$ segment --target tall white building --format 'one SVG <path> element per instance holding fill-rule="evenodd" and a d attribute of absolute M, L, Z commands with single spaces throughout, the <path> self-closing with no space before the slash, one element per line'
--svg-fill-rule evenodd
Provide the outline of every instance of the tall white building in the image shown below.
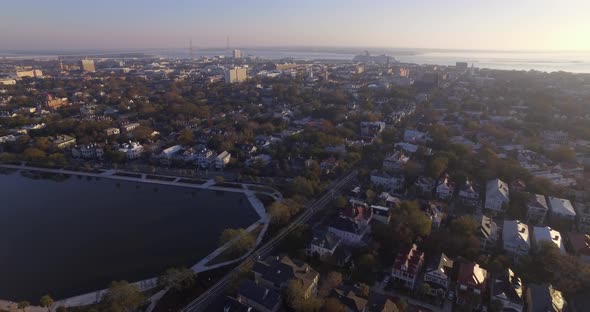
<path fill-rule="evenodd" d="M 245 81 L 247 78 L 247 70 L 246 68 L 238 67 L 233 67 L 235 68 L 226 69 L 224 73 L 225 81 L 227 83 L 237 83 Z"/>
<path fill-rule="evenodd" d="M 242 53 L 241 50 L 235 49 L 233 51 L 233 58 L 236 59 L 240 59 L 242 57 Z"/>

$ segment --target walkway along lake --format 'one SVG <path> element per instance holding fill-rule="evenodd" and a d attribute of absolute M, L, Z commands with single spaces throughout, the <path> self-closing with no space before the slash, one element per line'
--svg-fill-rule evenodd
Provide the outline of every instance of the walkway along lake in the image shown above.
<path fill-rule="evenodd" d="M 59 299 L 105 288 L 113 280 L 135 281 L 156 276 L 171 266 L 190 266 L 216 249 L 221 232 L 226 228 L 248 227 L 260 218 L 244 194 L 101 178 L 6 171 L 2 171 L 0 176 L 0 298 L 16 301 L 25 300 L 37 302 L 41 296 L 48 293 Z"/>

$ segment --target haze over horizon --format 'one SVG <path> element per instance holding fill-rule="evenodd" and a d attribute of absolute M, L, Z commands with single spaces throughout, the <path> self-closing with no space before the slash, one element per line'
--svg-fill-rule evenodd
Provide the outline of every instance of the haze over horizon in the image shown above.
<path fill-rule="evenodd" d="M 310 1 L 258 0 L 247 3 L 228 0 L 210 1 L 166 1 L 144 0 L 85 2 L 66 0 L 45 1 L 22 0 L 17 2 L 4 3 L 0 18 L 0 34 L 1 50 L 142 49 L 187 47 L 191 37 L 195 48 L 225 47 L 227 35 L 233 47 L 303 46 L 324 47 L 378 47 L 432 49 L 573 51 L 590 50 L 590 20 L 585 15 L 590 9 L 590 1 L 578 0 L 563 1 L 537 0 L 480 2 L 457 0 L 440 3 L 434 0 L 404 1 L 370 0 L 365 1 L 343 0 Z"/>

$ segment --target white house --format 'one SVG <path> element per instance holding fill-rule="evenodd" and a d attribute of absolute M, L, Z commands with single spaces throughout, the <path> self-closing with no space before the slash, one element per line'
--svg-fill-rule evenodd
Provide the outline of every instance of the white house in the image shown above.
<path fill-rule="evenodd" d="M 549 210 L 552 218 L 562 220 L 573 222 L 576 217 L 576 213 L 574 208 L 569 200 L 555 197 L 548 196 Z"/>
<path fill-rule="evenodd" d="M 502 233 L 503 243 L 503 249 L 511 256 L 514 261 L 518 261 L 521 256 L 528 254 L 531 246 L 529 229 L 527 225 L 517 220 L 505 220 Z"/>
<path fill-rule="evenodd" d="M 509 201 L 509 189 L 508 184 L 504 182 L 499 179 L 495 179 L 487 182 L 486 187 L 486 195 L 484 207 L 485 208 L 496 212 L 503 213 L 504 211 L 503 205 L 508 205 Z"/>
<path fill-rule="evenodd" d="M 231 158 L 231 154 L 229 152 L 225 151 L 223 151 L 223 152 L 216 156 L 215 159 L 215 166 L 217 169 L 221 169 L 225 167 L 229 162 Z"/>
<path fill-rule="evenodd" d="M 317 254 L 322 260 L 331 257 L 340 244 L 342 239 L 330 232 L 319 232 L 314 234 L 313 238 L 307 249 L 307 253 L 312 256 Z"/>
<path fill-rule="evenodd" d="M 118 150 L 126 155 L 126 158 L 130 160 L 139 158 L 142 154 L 144 150 L 143 146 L 137 142 L 128 142 L 130 143 L 126 143 L 122 144 Z"/>
<path fill-rule="evenodd" d="M 561 254 L 564 255 L 566 254 L 563 237 L 560 232 L 553 229 L 549 227 L 534 227 L 533 232 L 534 241 L 534 245 L 535 249 L 539 248 L 542 241 L 552 242 L 560 251 Z"/>
<path fill-rule="evenodd" d="M 390 221 L 391 217 L 390 213 L 390 209 L 387 207 L 380 206 L 376 205 L 371 205 L 372 212 L 373 218 L 374 219 L 383 223 L 388 224 Z"/>

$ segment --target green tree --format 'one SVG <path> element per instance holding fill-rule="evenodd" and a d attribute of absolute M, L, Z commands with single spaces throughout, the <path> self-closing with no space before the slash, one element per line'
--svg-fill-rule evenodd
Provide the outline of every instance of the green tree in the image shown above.
<path fill-rule="evenodd" d="M 41 297 L 40 302 L 41 306 L 45 307 L 49 312 L 51 309 L 51 307 L 54 303 L 54 301 L 50 295 L 45 295 Z"/>
<path fill-rule="evenodd" d="M 362 283 L 359 285 L 358 294 L 360 297 L 368 298 L 370 292 L 370 288 L 367 284 L 363 283 Z"/>
<path fill-rule="evenodd" d="M 449 159 L 446 157 L 437 155 L 432 159 L 428 165 L 428 169 L 427 171 L 430 177 L 437 179 L 441 176 L 442 173 L 446 170 L 449 163 Z"/>
<path fill-rule="evenodd" d="M 332 290 L 342 285 L 343 281 L 343 279 L 342 274 L 338 272 L 332 271 L 327 274 L 327 275 L 322 281 L 320 288 L 318 292 L 321 297 L 325 297 L 329 295 Z"/>
<path fill-rule="evenodd" d="M 17 306 L 18 306 L 18 309 L 22 309 L 23 312 L 27 309 L 26 308 L 30 306 L 30 303 L 27 301 L 23 301 L 19 302 Z"/>
<path fill-rule="evenodd" d="M 192 145 L 194 142 L 194 138 L 192 129 L 183 129 L 180 133 L 178 139 L 178 143 L 181 145 L 186 145 L 184 146 Z"/>
<path fill-rule="evenodd" d="M 431 288 L 430 284 L 424 282 L 419 285 L 418 292 L 421 296 L 425 296 L 430 294 L 431 290 Z"/>
<path fill-rule="evenodd" d="M 249 250 L 255 247 L 256 241 L 256 237 L 251 233 L 241 228 L 236 229 L 225 229 L 222 233 L 220 239 L 220 245 L 224 245 L 229 243 L 228 250 L 231 255 L 236 257 L 240 256 Z"/>
<path fill-rule="evenodd" d="M 294 279 L 289 282 L 288 286 L 285 291 L 285 302 L 290 308 L 296 312 L 316 312 L 320 310 L 322 306 L 322 301 L 316 298 L 312 297 L 306 295 L 306 290 L 302 282 Z"/>
<path fill-rule="evenodd" d="M 194 285 L 196 276 L 195 272 L 193 270 L 186 268 L 170 268 L 165 271 L 163 275 L 158 278 L 158 283 L 163 287 L 172 289 L 176 291 L 180 291 L 191 287 Z"/>
<path fill-rule="evenodd" d="M 346 312 L 346 309 L 344 305 L 339 302 L 336 298 L 327 298 L 324 302 L 322 310 L 324 312 Z"/>
<path fill-rule="evenodd" d="M 216 185 L 221 185 L 225 182 L 225 178 L 222 176 L 216 176 L 214 179 Z"/>
<path fill-rule="evenodd" d="M 114 281 L 110 286 L 103 298 L 103 302 L 107 311 L 118 312 L 128 312 L 133 311 L 143 304 L 145 301 L 145 297 L 139 290 L 138 285 L 130 284 L 126 281 Z"/>

